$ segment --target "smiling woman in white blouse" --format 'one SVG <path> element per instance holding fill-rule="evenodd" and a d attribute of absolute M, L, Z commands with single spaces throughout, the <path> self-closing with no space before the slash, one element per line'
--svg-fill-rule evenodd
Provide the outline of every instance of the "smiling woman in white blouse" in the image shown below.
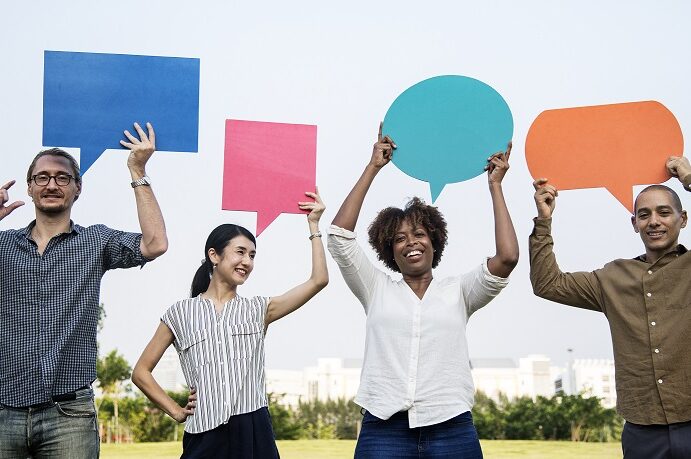
<path fill-rule="evenodd" d="M 381 211 L 368 229 L 369 242 L 386 267 L 403 275 L 398 282 L 374 265 L 359 246 L 354 231 L 363 201 L 375 176 L 390 160 L 397 145 L 388 136 L 382 137 L 381 127 L 368 165 L 337 213 L 329 230 L 328 249 L 337 263 L 348 286 L 362 304 L 367 315 L 365 353 L 360 385 L 355 401 L 363 408 L 363 422 L 355 453 L 356 459 L 383 458 L 482 458 L 482 453 L 470 411 L 474 401 L 474 388 L 470 370 L 465 327 L 471 314 L 491 301 L 508 283 L 508 277 L 518 261 L 518 242 L 504 199 L 501 184 L 509 165 L 510 150 L 492 155 L 486 167 L 494 215 L 496 253 L 467 273 L 443 279 L 435 279 L 432 269 L 439 263 L 447 241 L 446 221 L 438 210 L 415 197 L 402 209 L 390 207 Z"/>
<path fill-rule="evenodd" d="M 132 380 L 148 398 L 178 422 L 185 422 L 182 458 L 200 458 L 267 459 L 279 457 L 267 407 L 268 402 L 265 389 L 264 338 L 269 324 L 298 309 L 327 285 L 328 275 L 318 222 L 325 208 L 318 194 L 307 192 L 314 202 L 298 202 L 300 209 L 309 211 L 308 219 L 312 256 L 312 271 L 308 280 L 279 296 L 245 298 L 237 294 L 237 287 L 243 284 L 252 272 L 256 250 L 256 239 L 247 229 L 233 224 L 221 225 L 212 231 L 206 242 L 204 260 L 194 277 L 190 297 L 175 303 L 163 315 L 157 330 L 134 368 Z M 172 343 L 177 351 L 188 386 L 196 390 L 196 399 L 181 407 L 167 395 L 153 377 L 152 372 L 164 352 Z"/>

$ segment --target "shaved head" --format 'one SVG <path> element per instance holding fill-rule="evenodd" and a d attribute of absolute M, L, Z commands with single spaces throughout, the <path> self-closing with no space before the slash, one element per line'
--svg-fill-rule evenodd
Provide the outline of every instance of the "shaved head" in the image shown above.
<path fill-rule="evenodd" d="M 649 191 L 658 190 L 665 191 L 671 195 L 673 207 L 679 212 L 683 210 L 680 198 L 676 192 L 672 189 L 664 185 L 656 184 L 648 186 L 641 191 L 636 198 L 634 205 L 634 213 L 636 212 L 638 204 L 638 200 L 641 195 Z"/>

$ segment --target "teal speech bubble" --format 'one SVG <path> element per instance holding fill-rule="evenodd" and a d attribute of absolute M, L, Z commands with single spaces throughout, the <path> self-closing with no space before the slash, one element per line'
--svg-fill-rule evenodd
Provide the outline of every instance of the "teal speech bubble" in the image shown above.
<path fill-rule="evenodd" d="M 487 84 L 469 77 L 454 75 L 445 75 L 426 79 L 410 87 L 397 97 L 388 110 L 384 119 L 383 132 L 391 137 L 397 145 L 392 161 L 402 171 L 412 177 L 429 182 L 433 203 L 437 198 L 446 184 L 460 182 L 483 174 L 489 156 L 496 152 L 505 150 L 513 134 L 513 118 L 508 105 L 499 93 Z"/>

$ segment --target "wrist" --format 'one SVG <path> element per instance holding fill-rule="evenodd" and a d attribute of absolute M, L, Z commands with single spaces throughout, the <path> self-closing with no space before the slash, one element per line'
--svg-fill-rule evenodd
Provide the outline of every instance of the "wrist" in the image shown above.
<path fill-rule="evenodd" d="M 143 177 L 147 174 L 144 167 L 136 166 L 128 166 L 130 173 L 131 177 L 133 181 Z"/>
<path fill-rule="evenodd" d="M 377 174 L 379 171 L 383 166 L 384 165 L 379 165 L 369 162 L 365 169 L 365 172 L 374 173 L 372 174 Z"/>
<path fill-rule="evenodd" d="M 690 171 L 688 172 L 687 172 L 679 178 L 683 186 L 687 191 L 691 191 L 691 171 Z"/>

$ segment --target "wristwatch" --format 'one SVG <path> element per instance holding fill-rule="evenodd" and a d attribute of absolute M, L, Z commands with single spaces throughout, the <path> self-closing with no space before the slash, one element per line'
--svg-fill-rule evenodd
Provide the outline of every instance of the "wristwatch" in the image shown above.
<path fill-rule="evenodd" d="M 131 182 L 132 189 L 142 185 L 149 186 L 151 185 L 151 181 L 149 177 L 145 175 L 144 176 L 138 179 Z"/>

